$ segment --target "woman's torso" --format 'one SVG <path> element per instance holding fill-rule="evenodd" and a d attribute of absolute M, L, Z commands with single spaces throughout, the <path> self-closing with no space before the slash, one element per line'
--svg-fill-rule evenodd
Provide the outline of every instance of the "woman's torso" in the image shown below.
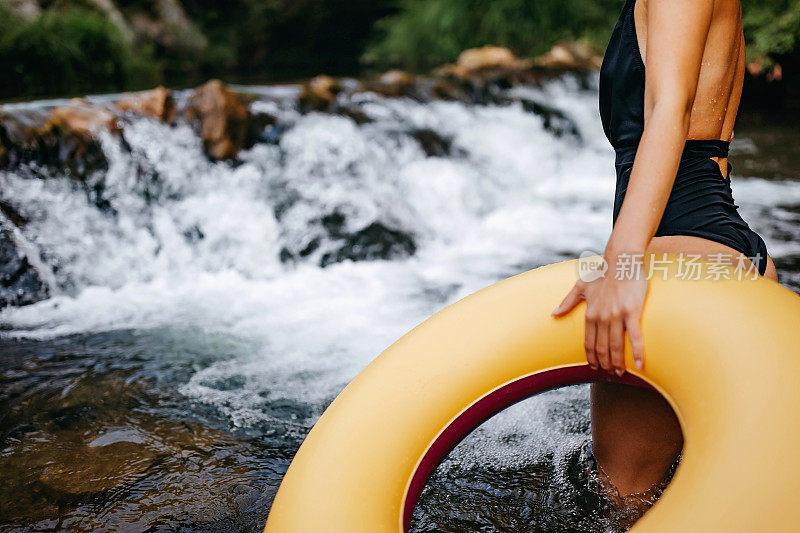
<path fill-rule="evenodd" d="M 690 117 L 690 125 L 687 139 L 708 139 L 731 140 L 742 89 L 745 67 L 745 52 L 739 0 L 716 0 L 708 36 L 703 55 L 696 93 Z M 647 60 L 646 40 L 647 36 L 647 0 L 627 0 L 609 42 L 600 75 L 600 112 L 606 134 L 613 147 L 637 144 L 644 127 L 644 83 Z M 719 163 L 722 170 L 727 165 L 724 157 Z"/>
<path fill-rule="evenodd" d="M 750 229 L 738 212 L 728 178 L 730 167 L 727 158 L 742 89 L 745 61 L 739 0 L 716 0 L 703 56 L 696 92 L 691 111 L 689 129 L 675 180 L 653 240 L 681 238 L 684 247 L 686 237 L 702 243 L 701 248 L 722 253 L 737 252 L 753 260 L 763 275 L 768 265 L 766 246 L 762 238 Z M 645 120 L 645 76 L 647 59 L 646 40 L 647 0 L 627 0 L 614 29 L 601 67 L 599 105 L 604 130 L 616 153 L 617 180 L 613 213 L 615 224 L 624 201 Z"/>

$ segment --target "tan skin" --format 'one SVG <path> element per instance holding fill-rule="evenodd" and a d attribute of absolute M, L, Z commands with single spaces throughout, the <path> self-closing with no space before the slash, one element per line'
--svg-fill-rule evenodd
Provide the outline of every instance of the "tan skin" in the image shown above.
<path fill-rule="evenodd" d="M 604 253 L 610 272 L 615 272 L 622 256 L 647 252 L 698 254 L 713 260 L 712 254 L 724 254 L 738 258 L 742 254 L 722 244 L 692 236 L 654 236 L 670 194 L 685 139 L 732 139 L 746 65 L 740 0 L 636 0 L 634 14 L 638 41 L 646 69 L 645 96 L 645 126 L 633 166 L 625 199 Z M 617 384 L 592 384 L 591 398 L 593 454 L 622 495 L 645 491 L 663 479 L 682 447 L 682 434 L 674 412 L 663 398 L 653 391 Z M 585 347 L 587 363 L 620 376 L 625 372 L 624 343 L 626 333 L 637 367 L 644 367 L 645 355 L 640 319 L 648 284 L 646 279 L 621 280 L 614 276 L 607 276 L 591 282 L 578 281 L 553 314 L 562 317 L 582 301 L 586 302 Z M 774 264 L 770 257 L 765 277 L 778 280 Z M 727 159 L 712 158 L 719 164 L 723 179 L 727 179 Z"/>

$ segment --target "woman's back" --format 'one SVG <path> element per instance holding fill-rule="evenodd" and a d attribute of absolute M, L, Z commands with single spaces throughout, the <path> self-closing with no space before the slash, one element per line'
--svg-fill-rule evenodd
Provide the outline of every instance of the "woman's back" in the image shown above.
<path fill-rule="evenodd" d="M 745 46 L 742 25 L 741 5 L 739 0 L 716 0 L 701 65 L 696 93 L 691 113 L 688 139 L 714 139 L 731 140 L 742 90 L 745 68 Z M 634 1 L 634 15 L 636 34 L 641 54 L 646 68 L 647 8 L 647 0 Z M 683 24 L 683 21 L 675 20 L 674 24 Z"/>

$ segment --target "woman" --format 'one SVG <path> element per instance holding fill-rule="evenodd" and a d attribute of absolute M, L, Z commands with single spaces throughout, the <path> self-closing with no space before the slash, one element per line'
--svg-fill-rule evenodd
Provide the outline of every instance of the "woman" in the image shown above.
<path fill-rule="evenodd" d="M 586 301 L 585 348 L 588 364 L 619 376 L 625 372 L 623 353 L 626 331 L 637 367 L 643 366 L 645 353 L 639 322 L 648 284 L 642 272 L 633 277 L 609 275 L 645 252 L 695 254 L 710 259 L 731 257 L 734 264 L 745 264 L 776 281 L 776 270 L 762 239 L 747 226 L 738 213 L 731 194 L 727 157 L 746 67 L 740 0 L 626 0 L 603 61 L 600 78 L 600 111 L 605 133 L 616 152 L 617 183 L 613 230 L 603 253 L 609 269 L 604 277 L 590 282 L 578 281 L 553 313 L 560 317 L 571 311 L 582 299 Z M 654 391 L 608 383 L 595 383 L 591 389 L 592 451 L 596 462 L 621 496 L 646 492 L 664 480 L 683 446 L 679 423 L 667 402 Z"/>

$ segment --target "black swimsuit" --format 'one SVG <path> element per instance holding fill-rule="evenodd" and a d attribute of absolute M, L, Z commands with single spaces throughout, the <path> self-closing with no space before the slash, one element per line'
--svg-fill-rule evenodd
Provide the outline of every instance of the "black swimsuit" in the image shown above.
<path fill-rule="evenodd" d="M 684 235 L 700 237 L 724 244 L 744 254 L 752 260 L 762 276 L 766 270 L 767 260 L 766 246 L 762 238 L 750 228 L 738 212 L 738 207 L 734 202 L 729 179 L 722 175 L 719 165 L 709 157 L 728 158 L 729 141 L 716 140 L 686 140 L 675 181 L 659 226 L 655 236 Z M 611 36 L 600 70 L 599 103 L 601 118 L 605 134 L 616 151 L 616 170 L 617 178 L 613 217 L 615 223 L 624 199 L 638 144 L 644 129 L 644 106 L 645 66 L 640 53 L 634 19 L 635 0 L 627 0 Z M 728 162 L 728 177 L 732 167 Z"/>

